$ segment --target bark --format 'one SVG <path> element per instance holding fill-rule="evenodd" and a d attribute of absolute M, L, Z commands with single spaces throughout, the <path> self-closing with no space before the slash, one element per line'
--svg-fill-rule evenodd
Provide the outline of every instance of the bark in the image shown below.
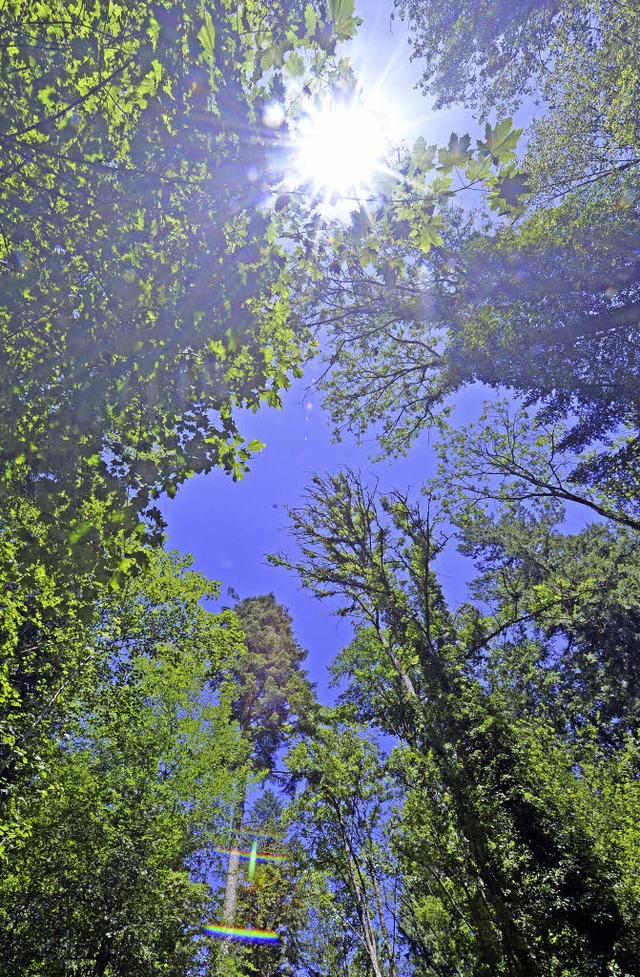
<path fill-rule="evenodd" d="M 562 327 L 550 332 L 541 333 L 541 340 L 550 344 L 567 342 L 589 337 L 619 329 L 630 328 L 640 323 L 640 301 L 636 301 L 607 312 L 591 316 L 587 316 L 579 323 Z"/>
<path fill-rule="evenodd" d="M 246 782 L 240 786 L 240 795 L 234 812 L 232 824 L 232 852 L 229 856 L 226 877 L 225 894 L 222 915 L 222 924 L 230 927 L 234 925 L 240 872 L 240 859 L 239 852 L 242 840 L 242 831 L 246 799 Z M 223 943 L 223 952 L 228 952 L 232 941 L 228 938 Z"/>
<path fill-rule="evenodd" d="M 363 883 L 361 888 L 361 879 L 359 869 L 355 860 L 342 819 L 339 808 L 336 808 L 340 822 L 343 845 L 356 904 L 357 913 L 361 923 L 366 948 L 375 977 L 383 977 L 383 975 L 378 956 L 375 933 L 371 920 L 366 900 L 366 890 Z"/>

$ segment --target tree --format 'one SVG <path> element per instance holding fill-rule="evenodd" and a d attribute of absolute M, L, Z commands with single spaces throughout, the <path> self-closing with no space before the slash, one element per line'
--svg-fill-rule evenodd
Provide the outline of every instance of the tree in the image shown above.
<path fill-rule="evenodd" d="M 421 431 L 433 427 L 452 405 L 455 392 L 479 382 L 495 390 L 503 388 L 541 408 L 541 420 L 566 424 L 565 446 L 580 450 L 627 432 L 624 451 L 599 447 L 600 461 L 590 475 L 582 472 L 587 484 L 597 483 L 603 472 L 624 465 L 630 472 L 637 463 L 638 375 L 636 351 L 638 268 L 638 228 L 635 210 L 615 204 L 625 192 L 635 193 L 631 176 L 602 193 L 603 200 L 574 197 L 561 208 L 535 214 L 515 227 L 499 230 L 452 209 L 439 243 L 425 258 L 409 244 L 384 247 L 377 276 L 356 266 L 317 287 L 327 296 L 328 308 L 318 298 L 315 322 L 328 331 L 327 370 L 320 383 L 338 432 L 347 429 L 360 438 L 373 426 L 385 454 L 404 454 Z"/>
<path fill-rule="evenodd" d="M 228 861 L 222 922 L 230 927 L 234 924 L 238 899 L 240 871 L 240 852 L 243 840 L 249 776 L 268 777 L 277 753 L 298 731 L 307 727 L 317 709 L 312 689 L 301 667 L 306 655 L 293 636 L 291 617 L 287 610 L 277 603 L 273 594 L 241 600 L 235 607 L 235 613 L 243 630 L 246 651 L 226 674 L 232 703 L 232 716 L 251 747 L 250 766 L 235 781 L 235 800 L 231 825 L 233 848 Z M 225 948 L 228 953 L 231 945 L 227 943 Z"/>
<path fill-rule="evenodd" d="M 462 1 L 451 5 L 398 3 L 412 28 L 416 56 L 426 60 L 425 86 L 447 104 L 462 100 L 487 114 L 515 107 L 533 90 L 543 102 L 540 118 L 528 127 L 528 145 L 518 172 L 505 169 L 494 192 L 511 218 L 499 225 L 478 214 L 449 213 L 426 259 L 408 240 L 404 251 L 387 247 L 387 274 L 344 274 L 338 285 L 322 284 L 330 299 L 341 294 L 340 322 L 329 326 L 328 372 L 323 384 L 337 427 L 360 434 L 375 424 L 384 452 L 403 453 L 419 432 L 437 422 L 457 391 L 478 381 L 494 389 L 504 387 L 541 410 L 541 420 L 566 423 L 565 445 L 573 450 L 595 447 L 599 456 L 578 474 L 586 486 L 596 485 L 608 471 L 637 468 L 638 394 L 638 170 L 636 97 L 639 77 L 634 67 L 640 36 L 636 4 L 577 0 L 567 4 L 495 3 L 490 9 Z M 409 230 L 428 201 L 420 197 L 407 206 L 404 227 Z M 480 147 L 500 142 L 501 126 L 488 125 Z M 450 149 L 464 165 L 470 140 L 464 135 Z M 623 430 L 628 436 L 622 447 L 606 445 Z"/>
<path fill-rule="evenodd" d="M 486 508 L 492 499 L 505 503 L 530 503 L 536 500 L 553 500 L 562 506 L 570 505 L 581 507 L 592 516 L 635 531 L 640 529 L 636 499 L 636 470 L 629 462 L 623 466 L 604 466 L 597 452 L 589 451 L 574 455 L 566 449 L 567 428 L 558 423 L 545 423 L 524 409 L 513 406 L 503 400 L 486 406 L 476 421 L 455 427 L 445 424 L 441 425 L 441 436 L 436 449 L 439 460 L 437 475 L 429 485 L 436 492 L 439 485 L 447 484 L 453 489 L 449 497 L 452 510 L 461 506 Z M 622 435 L 615 445 L 618 454 L 624 454 L 626 448 L 634 455 L 628 436 Z M 596 485 L 594 476 L 596 468 L 601 475 Z"/>
<path fill-rule="evenodd" d="M 365 730 L 339 723 L 336 717 L 332 723 L 317 727 L 313 737 L 299 744 L 288 754 L 287 764 L 298 785 L 303 781 L 303 790 L 298 789 L 287 815 L 301 836 L 315 867 L 325 876 L 331 897 L 330 911 L 333 916 L 333 930 L 317 933 L 320 937 L 315 947 L 314 962 L 321 972 L 335 973 L 340 966 L 350 973 L 363 966 L 376 977 L 399 977 L 400 947 L 396 940 L 395 923 L 397 880 L 393 878 L 393 861 L 387 847 L 386 822 L 394 793 L 375 743 L 368 739 Z M 350 949 L 340 953 L 341 945 Z"/>
<path fill-rule="evenodd" d="M 244 735 L 252 742 L 255 769 L 267 771 L 273 766 L 276 754 L 286 740 L 309 723 L 315 712 L 316 705 L 312 689 L 302 667 L 306 654 L 294 637 L 292 619 L 287 609 L 277 603 L 273 594 L 246 598 L 234 606 L 234 612 L 244 632 L 246 651 L 239 659 L 232 677 L 234 693 L 233 714 Z"/>
<path fill-rule="evenodd" d="M 543 6 L 527 0 L 517 0 L 511 4 L 498 0 L 485 10 L 469 0 L 459 0 L 444 7 L 432 2 L 420 3 L 410 0 L 396 0 L 395 9 L 409 24 L 413 55 L 423 66 L 421 89 L 435 99 L 436 108 L 461 103 L 485 117 L 493 111 L 512 111 L 528 99 L 544 108 L 533 128 L 548 143 L 552 133 L 566 137 L 571 135 L 573 147 L 564 158 L 546 156 L 557 172 L 566 172 L 574 161 L 593 170 L 615 168 L 617 153 L 637 143 L 638 71 L 627 60 L 638 45 L 640 22 L 636 6 L 628 0 L 571 0 L 563 3 L 553 0 Z M 591 136 L 589 148 L 582 143 Z"/>
<path fill-rule="evenodd" d="M 569 492 L 563 482 L 562 458 L 554 458 L 552 432 L 537 432 L 537 439 L 511 419 L 505 404 L 490 413 L 492 424 L 473 425 L 473 431 L 449 431 L 441 446 L 441 468 L 429 488 L 438 493 L 438 483 L 447 487 L 442 499 L 462 550 L 481 573 L 470 589 L 475 600 L 491 607 L 491 616 L 481 624 L 476 620 L 478 647 L 499 637 L 513 642 L 513 655 L 518 656 L 519 640 L 532 641 L 549 667 L 544 687 L 535 688 L 548 717 L 553 715 L 559 733 L 588 724 L 598 739 L 620 748 L 637 727 L 638 685 L 636 645 L 637 531 L 633 519 L 611 509 L 604 486 L 597 503 Z M 585 505 L 605 518 L 577 533 L 568 534 L 565 527 L 566 507 L 570 502 Z"/>
<path fill-rule="evenodd" d="M 232 795 L 233 777 L 247 765 L 248 748 L 231 716 L 230 696 L 220 688 L 212 694 L 209 677 L 236 658 L 243 638 L 237 621 L 229 610 L 217 615 L 205 610 L 198 601 L 216 586 L 190 569 L 188 559 L 156 553 L 148 572 L 101 606 L 100 626 L 94 626 L 92 661 L 84 670 L 79 687 L 67 688 L 38 743 L 43 765 L 13 798 L 15 816 L 23 831 L 7 848 L 0 887 L 2 959 L 9 969 L 26 975 L 41 973 L 44 959 L 48 975 L 156 974 L 160 968 L 184 975 L 195 973 L 203 945 L 195 938 L 214 910 L 215 899 L 208 876 L 214 847 L 220 843 Z"/>
<path fill-rule="evenodd" d="M 304 932 L 317 890 L 314 880 L 300 855 L 299 846 L 295 840 L 283 838 L 287 828 L 284 820 L 285 810 L 281 799 L 268 787 L 251 804 L 243 831 L 244 836 L 247 840 L 252 838 L 257 847 L 258 861 L 245 875 L 244 882 L 237 890 L 237 913 L 242 925 L 250 929 L 276 932 L 279 938 L 276 944 L 235 946 L 233 956 L 229 957 L 223 946 L 216 956 L 212 972 L 217 976 L 259 974 L 268 977 L 296 973 L 302 958 L 301 942 L 304 943 Z M 260 857 L 280 859 L 262 862 Z"/>
<path fill-rule="evenodd" d="M 432 511 L 426 515 L 399 493 L 377 499 L 352 472 L 323 480 L 316 476 L 304 507 L 292 512 L 293 532 L 300 545 L 300 560 L 284 563 L 296 567 L 303 584 L 319 596 L 338 596 L 342 611 L 354 616 L 360 631 L 343 656 L 340 674 L 350 680 L 346 695 L 360 722 L 374 722 L 382 732 L 399 737 L 404 749 L 398 764 L 410 793 L 405 809 L 409 838 L 420 837 L 421 856 L 410 855 L 412 840 L 404 848 L 415 884 L 406 901 L 415 919 L 403 922 L 407 936 L 424 949 L 425 973 L 437 973 L 448 953 L 457 952 L 459 967 L 477 974 L 551 974 L 563 967 L 567 973 L 599 973 L 608 965 L 629 968 L 637 950 L 638 933 L 625 896 L 614 880 L 620 872 L 628 879 L 629 861 L 594 828 L 599 803 L 575 765 L 591 756 L 555 726 L 542 708 L 520 712 L 518 699 L 513 701 L 513 683 L 525 683 L 535 643 L 517 629 L 521 622 L 512 616 L 513 654 L 501 671 L 497 666 L 509 652 L 500 641 L 509 627 L 471 606 L 454 615 L 446 605 L 432 567 L 441 545 Z M 619 752 L 608 764 L 605 753 L 597 772 L 613 784 L 624 761 Z M 545 652 L 553 658 L 552 631 Z M 494 654 L 492 671 L 485 665 L 487 654 Z M 548 603 L 567 599 L 564 591 Z M 543 601 L 537 610 L 543 627 Z M 436 957 L 429 971 L 429 954 Z"/>
<path fill-rule="evenodd" d="M 287 326 L 286 288 L 281 287 L 282 250 L 264 240 L 270 214 L 258 205 L 257 181 L 271 181 L 269 150 L 256 117 L 271 90 L 277 90 L 283 62 L 298 44 L 320 52 L 320 40 L 331 43 L 331 29 L 314 15 L 317 30 L 310 34 L 300 5 L 249 3 L 239 20 L 233 3 L 215 5 L 129 2 L 111 7 L 13 1 L 3 7 L 0 76 L 3 106 L 0 131 L 3 154 L 0 257 L 3 279 L 2 326 L 5 369 L 0 379 L 6 422 L 3 428 L 3 511 L 20 492 L 36 500 L 46 522 L 57 521 L 62 539 L 50 557 L 53 563 L 71 549 L 90 553 L 93 574 L 114 574 L 123 555 L 118 548 L 103 567 L 100 544 L 121 529 L 152 531 L 161 525 L 152 501 L 194 473 L 217 465 L 240 477 L 256 444 L 244 446 L 234 418 L 235 408 L 279 403 L 279 394 L 306 354 L 304 337 Z"/>

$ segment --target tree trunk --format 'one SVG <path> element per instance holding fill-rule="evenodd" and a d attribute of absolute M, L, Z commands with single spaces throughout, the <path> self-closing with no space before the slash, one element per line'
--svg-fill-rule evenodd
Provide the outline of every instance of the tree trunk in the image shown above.
<path fill-rule="evenodd" d="M 222 925 L 230 927 L 234 925 L 239 880 L 240 860 L 239 852 L 242 839 L 242 831 L 246 798 L 246 782 L 240 786 L 240 795 L 234 811 L 232 825 L 232 852 L 229 856 L 226 877 L 225 895 L 222 916 Z M 223 950 L 228 953 L 231 941 L 228 937 L 223 943 Z"/>
<path fill-rule="evenodd" d="M 92 973 L 92 977 L 103 977 L 111 958 L 112 937 L 108 936 L 105 936 L 97 954 Z"/>

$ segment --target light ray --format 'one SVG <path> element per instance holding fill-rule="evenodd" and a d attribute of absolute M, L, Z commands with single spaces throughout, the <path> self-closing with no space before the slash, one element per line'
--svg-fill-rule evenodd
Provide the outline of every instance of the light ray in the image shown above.
<path fill-rule="evenodd" d="M 252 851 L 241 851 L 236 849 L 214 848 L 213 850 L 220 854 L 233 855 L 239 856 L 241 860 L 251 860 L 252 856 Z M 264 853 L 266 854 L 256 854 L 255 858 L 257 862 L 277 862 L 286 860 L 286 856 L 282 855 L 272 854 Z"/>
<path fill-rule="evenodd" d="M 252 845 L 251 850 L 249 861 L 249 869 L 248 873 L 249 879 L 252 882 L 255 871 L 257 859 L 257 850 L 258 844 L 257 840 L 258 839 L 254 840 Z"/>

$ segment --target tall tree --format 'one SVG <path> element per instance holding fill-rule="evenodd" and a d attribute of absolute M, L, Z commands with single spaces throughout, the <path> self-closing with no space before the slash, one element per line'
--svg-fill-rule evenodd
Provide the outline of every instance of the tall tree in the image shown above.
<path fill-rule="evenodd" d="M 245 599 L 237 604 L 234 610 L 244 632 L 245 651 L 227 674 L 232 698 L 232 714 L 244 736 L 251 745 L 250 770 L 254 776 L 268 777 L 278 751 L 298 731 L 307 727 L 316 709 L 313 691 L 302 669 L 305 653 L 298 644 L 293 634 L 291 617 L 286 609 L 277 603 L 273 594 Z M 236 913 L 240 875 L 240 852 L 244 836 L 243 830 L 247 797 L 248 777 L 246 771 L 235 783 L 235 802 L 231 827 L 233 853 L 229 856 L 222 918 L 225 925 L 233 925 Z"/>
<path fill-rule="evenodd" d="M 3 148 L 0 255 L 3 283 L 0 316 L 5 367 L 0 378 L 4 411 L 2 480 L 3 508 L 21 491 L 36 501 L 46 520 L 56 520 L 62 537 L 52 562 L 72 546 L 95 558 L 101 540 L 126 527 L 131 533 L 142 516 L 151 530 L 160 521 L 152 500 L 194 473 L 219 465 L 238 477 L 249 455 L 234 420 L 234 408 L 276 403 L 304 355 L 304 337 L 287 326 L 286 288 L 280 286 L 283 252 L 264 237 L 271 216 L 260 204 L 263 186 L 280 177 L 264 127 L 257 121 L 264 102 L 279 86 L 286 56 L 300 44 L 319 53 L 334 41 L 331 28 L 314 14 L 311 34 L 301 5 L 249 3 L 239 19 L 234 4 L 128 2 L 113 6 L 13 0 L 2 8 L 0 140 Z M 119 566 L 92 558 L 94 574 L 113 573 Z"/>
<path fill-rule="evenodd" d="M 317 942 L 315 961 L 318 967 L 333 973 L 339 966 L 351 973 L 362 967 L 377 977 L 398 977 L 402 967 L 400 959 L 401 941 L 396 937 L 397 881 L 385 827 L 394 796 L 394 789 L 376 745 L 361 728 L 341 723 L 336 719 L 317 727 L 313 736 L 295 747 L 287 756 L 287 764 L 299 786 L 288 814 L 316 868 L 323 873 L 331 899 L 329 910 L 333 916 L 333 930 L 328 928 Z M 340 953 L 341 945 L 349 951 Z"/>
<path fill-rule="evenodd" d="M 609 846 L 593 825 L 602 810 L 576 768 L 576 745 L 554 726 L 542 708 L 521 712 L 511 700 L 514 675 L 507 667 L 503 685 L 492 683 L 484 662 L 488 648 L 494 648 L 499 662 L 505 628 L 496 626 L 476 606 L 454 615 L 446 605 L 432 566 L 441 546 L 433 515 L 426 515 L 399 493 L 378 499 L 351 472 L 325 479 L 315 478 L 304 508 L 293 511 L 293 530 L 303 554 L 296 566 L 303 584 L 320 596 L 337 596 L 343 610 L 361 624 L 358 636 L 342 660 L 342 674 L 350 679 L 347 697 L 361 722 L 373 722 L 405 743 L 404 777 L 417 813 L 405 812 L 418 833 L 425 831 L 415 877 L 430 879 L 426 891 L 438 900 L 429 915 L 431 929 L 440 917 L 444 932 L 421 929 L 424 949 L 436 948 L 440 962 L 457 946 L 458 966 L 475 974 L 551 974 L 561 967 L 568 973 L 600 973 L 607 965 L 629 968 L 637 950 L 638 932 L 624 892 L 615 881 L 620 873 L 629 878 L 629 855 Z M 536 643 L 517 631 L 520 621 L 511 618 L 515 640 L 513 669 L 521 656 L 525 683 L 527 656 Z M 627 762 L 618 755 L 607 770 L 611 785 Z M 405 920 L 406 935 L 415 939 L 417 930 Z M 428 912 L 419 897 L 411 912 Z M 551 634 L 546 651 L 552 660 L 554 647 Z M 445 886 L 437 895 L 438 878 Z"/>

